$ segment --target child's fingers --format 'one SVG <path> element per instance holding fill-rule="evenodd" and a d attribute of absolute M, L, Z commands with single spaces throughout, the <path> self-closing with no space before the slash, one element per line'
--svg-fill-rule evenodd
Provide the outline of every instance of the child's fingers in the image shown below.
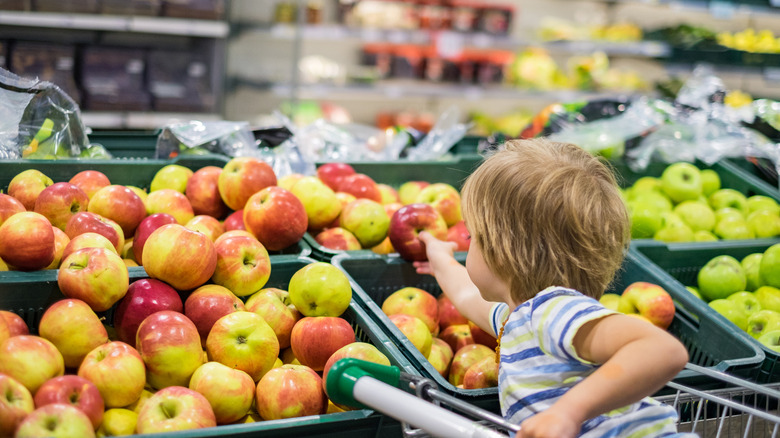
<path fill-rule="evenodd" d="M 425 261 L 416 261 L 412 263 L 418 274 L 432 274 L 433 272 L 431 268 L 430 263 Z"/>

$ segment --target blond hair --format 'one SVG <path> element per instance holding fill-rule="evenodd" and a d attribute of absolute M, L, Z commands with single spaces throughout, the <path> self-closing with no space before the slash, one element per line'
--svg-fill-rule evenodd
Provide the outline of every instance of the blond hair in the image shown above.
<path fill-rule="evenodd" d="M 604 162 L 575 145 L 540 139 L 507 141 L 504 149 L 487 158 L 466 181 L 462 189 L 463 214 L 472 236 L 480 247 L 487 267 L 510 286 L 513 300 L 522 303 L 549 286 L 561 286 L 575 289 L 596 299 L 601 296 L 620 267 L 630 238 L 629 215 L 619 192 L 614 174 Z"/>

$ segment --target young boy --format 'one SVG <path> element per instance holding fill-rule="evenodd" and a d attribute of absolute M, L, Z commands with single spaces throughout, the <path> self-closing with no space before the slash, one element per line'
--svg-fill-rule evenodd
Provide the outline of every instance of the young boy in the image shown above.
<path fill-rule="evenodd" d="M 427 248 L 428 262 L 415 262 L 418 272 L 433 274 L 444 292 L 463 315 L 499 339 L 499 398 L 504 417 L 523 426 L 517 437 L 637 437 L 676 435 L 676 411 L 648 397 L 675 376 L 688 362 L 686 347 L 665 331 L 639 319 L 613 312 L 600 305 L 598 301 L 620 266 L 629 241 L 629 218 L 612 173 L 602 162 L 577 146 L 538 139 L 508 141 L 504 149 L 491 156 L 467 179 L 462 191 L 463 216 L 472 238 L 464 268 L 453 257 L 454 244 L 438 240 L 426 232 L 419 235 Z"/>

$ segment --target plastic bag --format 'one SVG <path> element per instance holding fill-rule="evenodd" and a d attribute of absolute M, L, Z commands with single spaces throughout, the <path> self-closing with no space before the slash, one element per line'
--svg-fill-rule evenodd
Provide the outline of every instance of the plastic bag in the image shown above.
<path fill-rule="evenodd" d="M 438 159 L 448 152 L 468 131 L 472 126 L 468 124 L 459 123 L 460 115 L 460 111 L 455 107 L 451 107 L 443 113 L 434 125 L 430 132 L 414 147 L 409 150 L 407 154 L 407 158 L 412 161 L 428 161 Z"/>
<path fill-rule="evenodd" d="M 215 153 L 233 157 L 251 155 L 256 148 L 256 141 L 254 135 L 250 129 L 248 122 L 224 121 L 205 122 L 195 120 L 186 122 L 172 124 L 164 127 L 158 139 L 156 147 L 156 158 L 171 158 L 181 154 L 194 154 Z"/>
<path fill-rule="evenodd" d="M 0 159 L 17 159 L 21 158 L 42 159 L 72 158 L 82 156 L 94 157 L 96 151 L 101 148 L 103 157 L 108 153 L 101 146 L 90 152 L 89 141 L 80 114 L 78 106 L 72 99 L 53 83 L 20 77 L 0 67 Z"/>

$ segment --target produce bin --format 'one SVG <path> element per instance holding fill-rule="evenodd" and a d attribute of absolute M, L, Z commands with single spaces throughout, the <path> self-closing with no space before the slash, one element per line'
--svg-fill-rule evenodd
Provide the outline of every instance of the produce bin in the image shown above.
<path fill-rule="evenodd" d="M 155 158 L 157 139 L 161 131 L 157 131 L 94 131 L 88 135 L 90 142 L 103 145 L 115 158 Z"/>
<path fill-rule="evenodd" d="M 401 436 L 401 427 L 399 423 L 371 410 L 364 409 L 337 413 L 281 420 L 266 421 L 254 423 L 221 426 L 184 432 L 155 434 L 160 437 L 216 437 L 220 436 L 243 437 L 282 437 L 299 436 L 328 437 Z M 57 287 L 56 281 L 41 281 L 39 282 L 26 282 L 14 293 L 0 292 L 0 309 L 9 310 L 23 317 L 33 333 L 37 333 L 37 326 L 44 311 L 51 303 L 64 298 Z M 353 299 L 349 307 L 342 316 L 353 325 L 358 341 L 371 343 L 386 355 L 392 364 L 406 372 L 415 373 L 415 369 L 395 344 L 357 302 Z M 275 287 L 287 290 L 289 281 L 293 274 L 315 260 L 308 258 L 302 258 L 273 261 L 271 275 L 266 287 Z M 99 313 L 109 325 L 113 323 L 113 308 L 108 311 Z M 143 271 L 131 276 L 131 281 L 147 277 Z M 186 294 L 182 292 L 182 300 L 186 300 Z"/>
<path fill-rule="evenodd" d="M 757 239 L 752 241 L 706 242 L 693 245 L 686 243 L 665 244 L 661 242 L 642 241 L 632 243 L 633 250 L 638 254 L 638 258 L 661 276 L 674 279 L 687 286 L 696 286 L 698 273 L 707 262 L 716 256 L 729 255 L 739 260 L 752 253 L 762 253 L 777 241 L 769 239 Z M 771 350 L 743 331 L 693 295 L 681 293 L 674 297 L 688 309 L 702 318 L 710 319 L 723 330 L 728 330 L 739 335 L 739 342 L 761 350 L 765 356 L 760 368 L 739 373 L 744 377 L 761 383 L 772 382 L 780 382 L 780 353 Z M 710 342 L 718 345 L 723 349 L 730 349 L 736 347 L 716 337 L 713 333 L 710 338 Z"/>
<path fill-rule="evenodd" d="M 688 349 L 691 362 L 714 370 L 727 372 L 742 376 L 755 375 L 764 358 L 762 351 L 746 339 L 747 334 L 718 323 L 712 314 L 681 300 L 688 293 L 681 284 L 659 270 L 631 250 L 608 292 L 620 293 L 630 284 L 637 281 L 645 281 L 660 285 L 676 299 L 676 315 L 668 331 L 679 339 Z M 410 286 L 421 288 L 437 296 L 442 293 L 433 276 L 417 274 L 413 265 L 397 257 L 373 255 L 359 256 L 344 254 L 333 258 L 332 263 L 347 273 L 352 283 L 355 298 L 401 348 L 420 374 L 433 380 L 445 391 L 481 408 L 498 412 L 497 388 L 477 389 L 461 389 L 452 385 L 439 374 L 428 361 L 382 312 L 381 306 L 385 299 L 396 290 Z M 704 389 L 717 383 L 711 380 L 682 370 L 675 381 Z M 465 260 L 465 254 L 460 253 L 455 256 L 462 264 Z"/>
<path fill-rule="evenodd" d="M 773 175 L 770 169 L 762 169 L 748 159 L 746 158 L 730 158 L 726 160 L 732 165 L 745 173 L 750 177 L 757 179 L 773 188 L 778 188 L 778 180 L 776 172 Z M 759 159 L 763 161 L 768 159 Z"/>

